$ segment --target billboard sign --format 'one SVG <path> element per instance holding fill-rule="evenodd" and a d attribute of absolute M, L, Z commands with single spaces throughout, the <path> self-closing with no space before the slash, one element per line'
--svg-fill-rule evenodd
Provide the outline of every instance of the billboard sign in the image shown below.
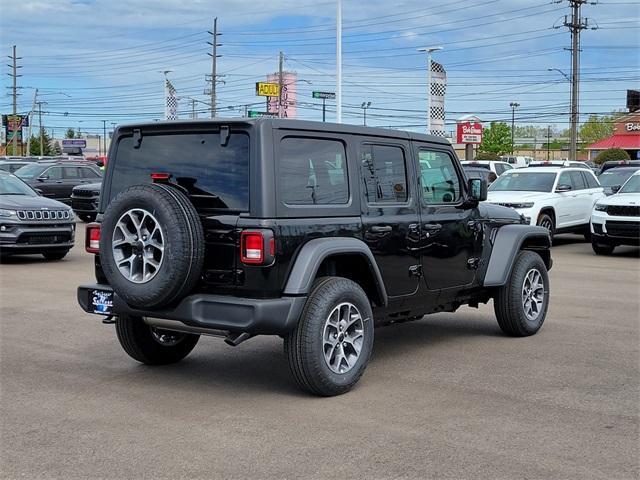
<path fill-rule="evenodd" d="M 297 98 L 297 87 L 296 89 L 297 75 L 295 72 L 283 72 L 282 79 L 282 93 L 281 97 L 269 97 L 267 104 L 267 111 L 273 113 L 282 118 L 296 118 Z M 267 76 L 267 82 L 278 84 L 280 79 L 279 74 L 271 74 Z M 283 111 L 279 112 L 280 108 Z"/>
<path fill-rule="evenodd" d="M 62 142 L 62 148 L 69 148 L 73 147 L 80 148 L 86 148 L 86 140 L 84 139 L 63 139 Z"/>
<path fill-rule="evenodd" d="M 17 130 L 23 127 L 29 127 L 29 115 L 2 115 L 2 126 L 6 126 L 8 131 L 12 131 Z"/>
<path fill-rule="evenodd" d="M 280 87 L 278 83 L 260 82 L 256 82 L 256 95 L 260 96 L 273 97 L 279 97 L 280 93 Z"/>
<path fill-rule="evenodd" d="M 482 124 L 477 122 L 463 122 L 457 124 L 457 143 L 462 144 L 479 144 L 482 142 L 483 128 Z"/>
<path fill-rule="evenodd" d="M 312 98 L 319 99 L 335 99 L 337 95 L 333 92 L 329 92 L 313 91 L 312 94 Z"/>

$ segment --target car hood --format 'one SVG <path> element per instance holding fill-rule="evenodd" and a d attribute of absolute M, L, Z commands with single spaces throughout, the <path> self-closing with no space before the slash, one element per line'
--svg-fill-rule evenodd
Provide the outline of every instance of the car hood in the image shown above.
<path fill-rule="evenodd" d="M 640 205 L 640 193 L 619 193 L 600 199 L 597 204 L 608 205 Z"/>
<path fill-rule="evenodd" d="M 481 202 L 479 205 L 480 216 L 487 219 L 507 221 L 505 223 L 520 223 L 522 218 L 518 212 L 512 208 L 493 204 L 488 202 Z"/>
<path fill-rule="evenodd" d="M 545 192 L 528 192 L 506 191 L 489 191 L 487 201 L 491 203 L 515 203 L 532 202 L 549 199 L 552 194 Z"/>
<path fill-rule="evenodd" d="M 66 210 L 70 208 L 61 202 L 48 198 L 40 196 L 34 197 L 19 195 L 0 195 L 0 208 L 9 209 L 40 209 L 44 208 L 49 209 L 62 209 Z"/>
<path fill-rule="evenodd" d="M 97 192 L 100 192 L 102 183 L 100 182 L 96 182 L 98 183 L 83 184 L 75 186 L 73 189 L 75 191 L 76 189 L 81 190 L 89 190 Z"/>

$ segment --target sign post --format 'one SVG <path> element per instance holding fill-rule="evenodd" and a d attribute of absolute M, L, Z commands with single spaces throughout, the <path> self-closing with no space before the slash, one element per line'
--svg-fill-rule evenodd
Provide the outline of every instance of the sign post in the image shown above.
<path fill-rule="evenodd" d="M 326 100 L 329 99 L 335 99 L 337 95 L 333 92 L 329 92 L 313 91 L 312 93 L 312 97 L 316 99 L 322 99 L 322 121 L 325 122 L 326 116 Z"/>

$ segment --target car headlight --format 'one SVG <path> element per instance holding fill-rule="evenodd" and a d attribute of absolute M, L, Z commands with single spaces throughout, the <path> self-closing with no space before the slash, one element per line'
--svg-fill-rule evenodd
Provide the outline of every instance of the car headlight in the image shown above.
<path fill-rule="evenodd" d="M 12 217 L 17 215 L 16 211 L 15 210 L 1 209 L 0 210 L 0 217 Z"/>
<path fill-rule="evenodd" d="M 69 219 L 74 221 L 75 217 L 73 210 L 69 210 Z"/>
<path fill-rule="evenodd" d="M 607 205 L 597 203 L 594 208 L 596 211 L 600 211 L 605 212 L 607 211 Z"/>
<path fill-rule="evenodd" d="M 507 205 L 510 207 L 516 209 L 523 209 L 532 208 L 534 204 L 533 202 L 528 202 L 526 203 L 511 203 Z"/>

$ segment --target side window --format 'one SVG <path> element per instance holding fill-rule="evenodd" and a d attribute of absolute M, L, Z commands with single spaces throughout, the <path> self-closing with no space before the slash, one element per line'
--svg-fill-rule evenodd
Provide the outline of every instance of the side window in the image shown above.
<path fill-rule="evenodd" d="M 569 175 L 569 172 L 564 172 L 560 174 L 560 175 L 557 186 L 564 185 L 569 185 L 573 188 L 574 188 Z"/>
<path fill-rule="evenodd" d="M 337 140 L 293 137 L 286 137 L 281 140 L 279 161 L 281 181 L 281 197 L 284 203 L 291 205 L 313 205 L 344 204 L 348 203 L 349 197 L 345 144 Z"/>
<path fill-rule="evenodd" d="M 572 189 L 575 190 L 583 190 L 587 188 L 582 175 L 582 172 L 576 171 L 573 171 L 569 172 L 572 183 Z"/>
<path fill-rule="evenodd" d="M 495 166 L 496 173 L 498 176 L 502 174 L 505 170 L 504 166 L 502 164 L 496 163 Z"/>
<path fill-rule="evenodd" d="M 42 173 L 46 175 L 47 175 L 50 180 L 60 180 L 63 178 L 62 173 L 62 168 L 60 167 L 52 167 Z"/>
<path fill-rule="evenodd" d="M 591 174 L 587 172 L 581 172 L 583 176 L 585 179 L 587 186 L 587 188 L 591 189 L 595 188 L 599 188 L 599 186 L 598 182 L 595 177 Z"/>
<path fill-rule="evenodd" d="M 99 178 L 99 176 L 96 172 L 89 168 L 81 168 L 81 173 L 83 178 Z"/>
<path fill-rule="evenodd" d="M 64 167 L 63 172 L 64 170 L 64 178 L 67 179 L 73 180 L 80 179 L 80 169 L 77 167 Z"/>
<path fill-rule="evenodd" d="M 404 151 L 401 147 L 372 144 L 363 144 L 361 148 L 361 155 L 362 173 L 364 178 L 366 198 L 369 203 L 404 203 L 408 200 L 406 165 Z"/>
<path fill-rule="evenodd" d="M 428 204 L 457 203 L 461 197 L 461 191 L 460 180 L 456 171 L 452 158 L 447 154 L 443 152 L 419 149 L 418 155 L 420 168 L 420 175 L 423 201 Z"/>

